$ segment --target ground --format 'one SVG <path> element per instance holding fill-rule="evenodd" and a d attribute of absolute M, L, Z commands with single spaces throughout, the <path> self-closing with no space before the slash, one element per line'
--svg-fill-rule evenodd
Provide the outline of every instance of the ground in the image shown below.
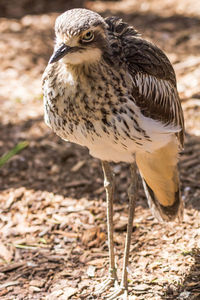
<path fill-rule="evenodd" d="M 106 240 L 106 208 L 102 174 L 100 162 L 89 155 L 87 149 L 63 141 L 50 131 L 44 123 L 43 118 L 41 83 L 41 76 L 52 52 L 54 34 L 53 27 L 56 15 L 70 7 L 84 6 L 100 12 L 103 16 L 118 15 L 138 29 L 144 37 L 154 42 L 165 51 L 173 64 L 177 75 L 178 87 L 184 111 L 186 127 L 186 144 L 180 158 L 180 173 L 182 194 L 185 204 L 184 221 L 164 224 L 158 223 L 152 216 L 145 199 L 143 190 L 140 182 L 139 196 L 134 223 L 129 267 L 130 299 L 160 300 L 169 299 L 200 299 L 200 120 L 200 7 L 196 0 L 184 0 L 174 1 L 160 0 L 138 1 L 131 0 L 115 1 L 72 1 L 39 1 L 20 0 L 20 1 L 1 1 L 0 39 L 0 157 L 22 141 L 27 141 L 29 145 L 0 168 L 0 237 L 0 299 L 97 299 L 92 294 L 94 287 L 105 275 L 108 268 L 108 250 Z M 115 241 L 119 278 L 121 269 L 128 208 L 127 190 L 129 179 L 128 166 L 124 164 L 113 165 L 116 176 L 117 186 L 115 201 Z"/>

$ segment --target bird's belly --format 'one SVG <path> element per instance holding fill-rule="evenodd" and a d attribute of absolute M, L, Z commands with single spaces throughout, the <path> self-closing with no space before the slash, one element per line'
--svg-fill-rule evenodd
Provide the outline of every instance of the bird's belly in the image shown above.
<path fill-rule="evenodd" d="M 92 145 L 89 147 L 89 151 L 92 156 L 97 158 L 103 161 L 116 162 L 125 162 L 130 163 L 134 162 L 134 153 L 136 152 L 136 148 L 133 144 L 132 147 L 132 148 L 128 150 L 125 150 L 122 146 L 118 145 L 118 146 L 114 144 L 108 143 L 105 141 L 101 141 L 100 143 L 93 145 Z"/>
<path fill-rule="evenodd" d="M 60 137 L 65 140 L 74 143 L 84 146 L 88 148 L 91 155 L 99 159 L 109 161 L 118 162 L 122 161 L 127 162 L 133 162 L 133 156 L 139 145 L 135 144 L 132 140 L 128 140 L 125 136 L 117 137 L 111 127 L 106 132 L 103 130 L 100 122 L 95 122 L 93 127 L 90 129 L 86 128 L 85 124 L 80 122 L 78 125 L 76 125 L 69 121 L 63 123 L 63 118 L 54 112 L 45 110 L 45 121 L 48 126 Z"/>
<path fill-rule="evenodd" d="M 160 141 L 160 134 L 155 135 L 151 135 L 151 140 L 150 138 L 146 138 L 140 133 L 135 130 L 134 131 L 134 127 L 131 128 L 127 137 L 127 132 L 123 130 L 122 124 L 116 124 L 118 128 L 118 136 L 112 126 L 108 127 L 105 132 L 105 128 L 100 121 L 93 123 L 93 127 L 87 128 L 84 122 L 80 122 L 77 126 L 69 120 L 63 122 L 63 118 L 54 112 L 45 110 L 45 120 L 48 126 L 50 126 L 55 133 L 63 139 L 86 147 L 88 148 L 91 155 L 101 160 L 117 162 L 126 162 L 130 163 L 134 161 L 134 154 L 137 152 L 152 152 L 163 145 L 163 140 Z M 168 136 L 164 136 L 165 142 L 168 140 Z"/>
<path fill-rule="evenodd" d="M 144 117 L 141 113 L 139 109 L 131 100 L 127 105 L 131 107 L 135 114 L 121 113 L 116 116 L 112 114 L 108 117 L 106 123 L 96 115 L 90 115 L 89 119 L 86 114 L 83 118 L 76 112 L 74 107 L 74 113 L 67 112 L 63 115 L 54 109 L 47 102 L 45 106 L 45 120 L 48 126 L 50 126 L 56 134 L 65 140 L 87 147 L 90 151 L 91 155 L 102 160 L 118 162 L 120 161 L 127 162 L 133 162 L 133 157 L 135 152 L 153 152 L 167 144 L 170 140 L 175 131 L 174 129 L 164 125 L 159 122 L 149 118 Z"/>

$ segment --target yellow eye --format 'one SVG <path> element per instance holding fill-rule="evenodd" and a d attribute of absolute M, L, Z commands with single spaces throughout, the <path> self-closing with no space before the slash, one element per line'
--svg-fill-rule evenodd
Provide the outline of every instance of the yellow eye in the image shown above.
<path fill-rule="evenodd" d="M 82 38 L 83 41 L 88 42 L 92 40 L 93 40 L 94 36 L 94 33 L 92 31 L 88 31 Z"/>

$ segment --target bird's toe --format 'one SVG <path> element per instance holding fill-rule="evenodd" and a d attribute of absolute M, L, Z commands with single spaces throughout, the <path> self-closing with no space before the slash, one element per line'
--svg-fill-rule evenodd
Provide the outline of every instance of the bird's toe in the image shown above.
<path fill-rule="evenodd" d="M 128 300 L 128 290 L 123 287 L 119 286 L 118 287 L 114 289 L 114 291 L 109 294 L 108 295 L 103 298 L 107 300 L 119 299 Z"/>
<path fill-rule="evenodd" d="M 96 295 L 97 295 L 101 294 L 112 287 L 116 287 L 115 288 L 119 287 L 118 282 L 115 278 L 108 277 L 108 278 L 96 286 L 94 293 Z"/>

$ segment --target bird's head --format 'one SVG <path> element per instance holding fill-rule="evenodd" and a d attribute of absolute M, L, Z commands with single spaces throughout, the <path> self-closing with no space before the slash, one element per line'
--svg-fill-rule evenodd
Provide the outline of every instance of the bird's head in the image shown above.
<path fill-rule="evenodd" d="M 50 59 L 49 63 L 53 63 L 61 59 L 63 63 L 68 64 L 76 65 L 88 63 L 93 63 L 98 62 L 101 58 L 102 54 L 108 46 L 108 42 L 106 32 L 106 24 L 103 18 L 99 14 L 89 10 L 85 9 L 72 9 L 62 14 L 56 19 L 55 28 L 56 38 L 56 42 L 54 52 Z"/>

